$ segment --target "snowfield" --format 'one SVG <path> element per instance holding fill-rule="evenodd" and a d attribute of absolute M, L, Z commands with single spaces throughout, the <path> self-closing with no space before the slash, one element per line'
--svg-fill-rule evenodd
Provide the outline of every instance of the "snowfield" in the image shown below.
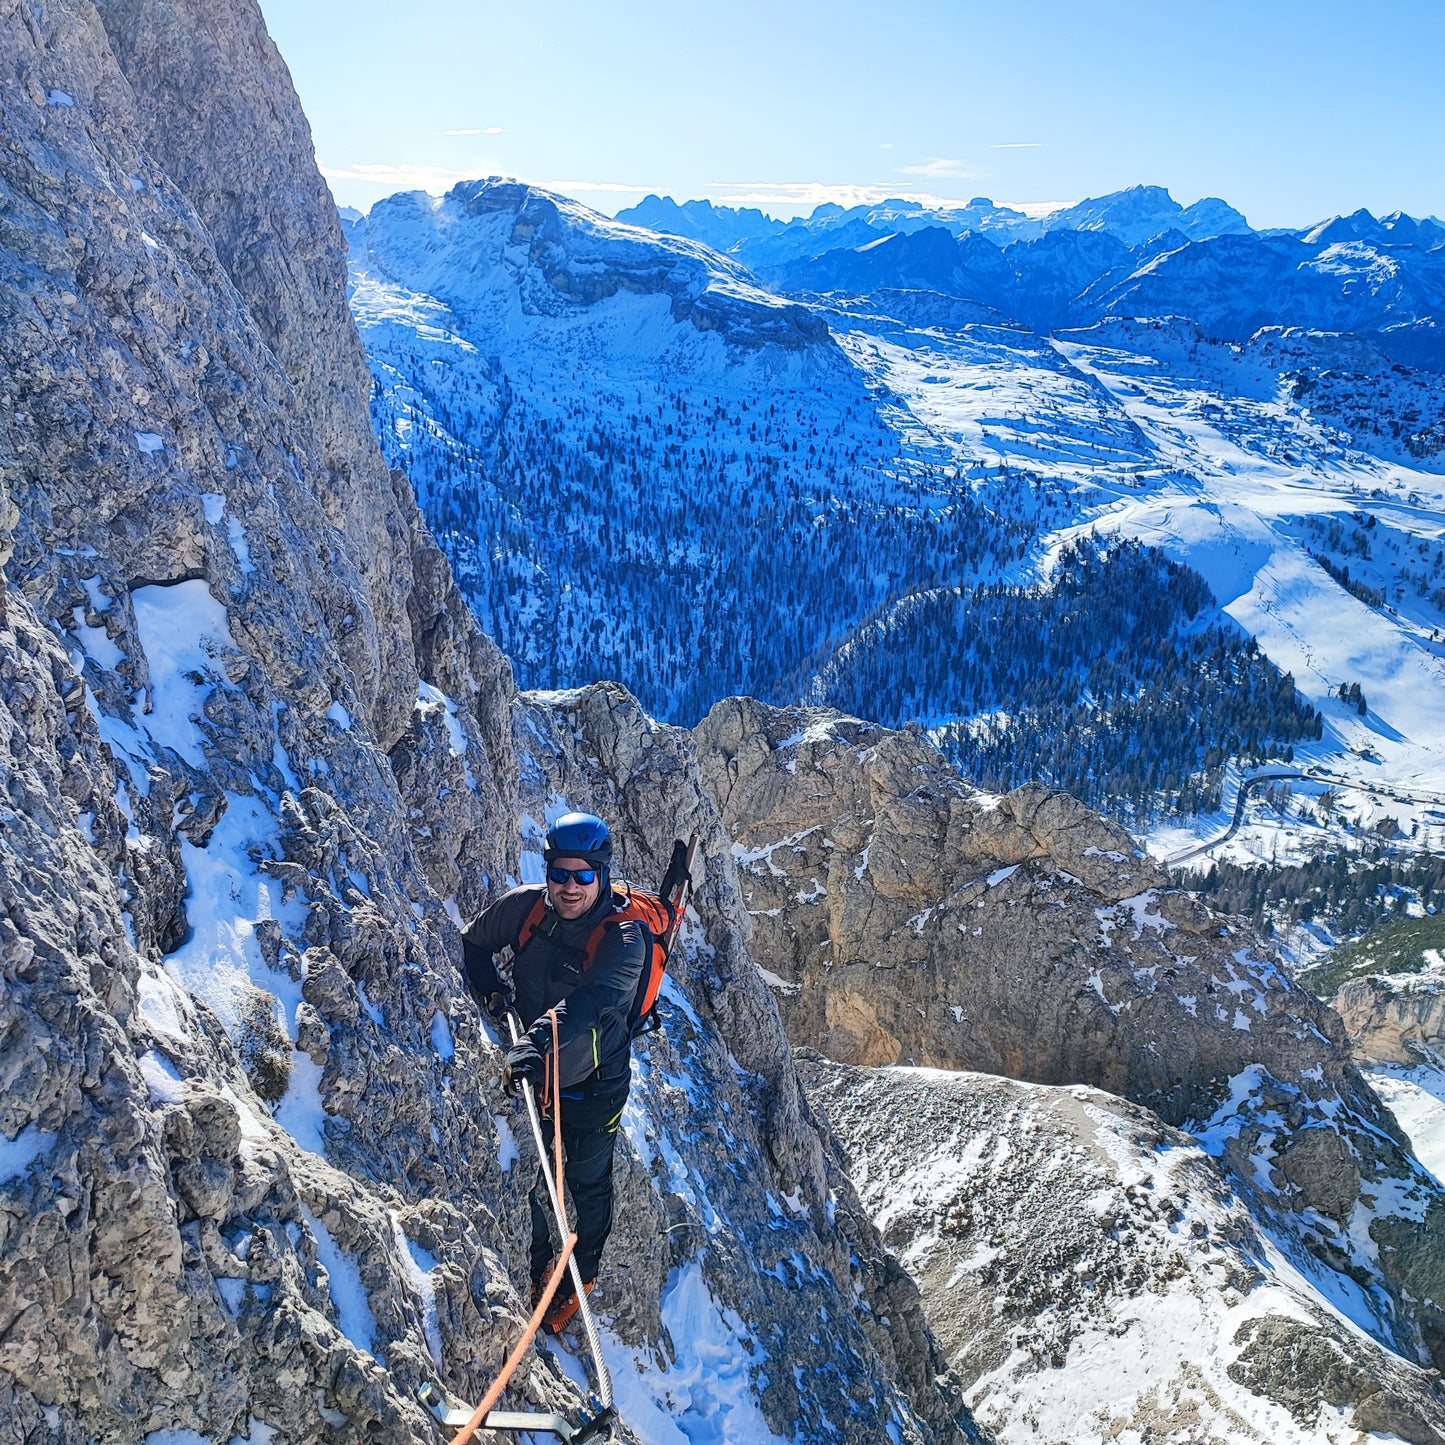
<path fill-rule="evenodd" d="M 1412 1065 L 1376 1065 L 1365 1070 L 1365 1077 L 1408 1135 L 1417 1158 L 1430 1170 L 1437 1180 L 1445 1180 L 1445 1069 L 1429 1064 Z"/>
<path fill-rule="evenodd" d="M 959 468 L 1036 467 L 1069 483 L 1077 515 L 1041 539 L 1034 563 L 1042 576 L 1067 541 L 1087 532 L 1137 538 L 1201 572 L 1220 603 L 1325 716 L 1326 735 L 1309 760 L 1353 782 L 1390 785 L 1428 800 L 1445 795 L 1445 609 L 1427 599 L 1391 592 L 1391 605 L 1371 607 L 1349 593 L 1312 559 L 1303 517 L 1360 516 L 1405 559 L 1445 546 L 1445 489 L 1439 476 L 1356 451 L 1286 401 L 1225 394 L 1221 381 L 1141 353 L 1060 340 L 1054 346 L 1069 367 L 1058 371 L 1023 347 L 998 348 L 937 333 L 908 347 L 864 332 L 843 337 L 844 349 L 906 407 L 921 447 L 951 445 Z M 1359 681 L 1370 706 L 1365 717 L 1337 700 L 1338 687 Z M 1376 575 L 1388 585 L 1393 568 L 1383 557 Z M 1168 834 L 1157 852 L 1171 852 L 1177 835 Z"/>

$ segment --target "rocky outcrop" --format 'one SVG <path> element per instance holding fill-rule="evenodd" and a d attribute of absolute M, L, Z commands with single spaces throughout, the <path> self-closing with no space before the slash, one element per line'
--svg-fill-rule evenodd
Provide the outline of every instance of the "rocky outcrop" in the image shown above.
<path fill-rule="evenodd" d="M 1338 1017 L 1286 977 L 1254 941 L 1174 888 L 1123 832 L 1064 795 L 1032 786 L 998 799 L 967 787 L 920 732 L 895 732 L 818 709 L 775 709 L 743 698 L 718 703 L 695 732 L 704 773 L 731 836 L 753 925 L 752 951 L 767 971 L 791 1040 L 853 1064 L 903 1063 L 982 1071 L 1043 1084 L 1085 1083 L 1146 1106 L 1171 1125 L 1214 1137 L 1234 1182 L 1275 1237 L 1308 1270 L 1338 1271 L 1342 1289 L 1380 1270 L 1384 1291 L 1370 1307 L 1371 1326 L 1386 1343 L 1445 1362 L 1445 1317 L 1431 1303 L 1445 1229 L 1445 1195 L 1412 1157 L 1400 1128 L 1353 1067 Z M 1360 1208 L 1370 1220 L 1368 1245 L 1357 1235 Z"/>
<path fill-rule="evenodd" d="M 1445 1395 L 1436 1372 L 1414 1367 L 1359 1332 L 1280 1260 L 1211 1151 L 1146 1110 L 1085 1086 L 1041 1087 L 985 1076 L 912 1068 L 852 1069 L 816 1057 L 803 1067 L 811 1098 L 830 1120 L 865 1208 L 921 1288 L 931 1321 L 980 1422 L 1002 1442 L 1054 1445 L 1122 1439 L 1308 1442 L 1388 1437 L 1433 1445 L 1445 1439 Z"/>
<path fill-rule="evenodd" d="M 1342 986 L 1332 1004 L 1343 1020 L 1358 1059 L 1372 1063 L 1411 1064 L 1438 1059 L 1445 1048 L 1445 967 L 1436 966 L 1416 974 L 1378 974 L 1351 979 Z"/>
<path fill-rule="evenodd" d="M 1340 1043 L 1339 1023 L 1224 924 L 1175 888 L 1126 833 L 1063 793 L 1031 786 L 999 799 L 967 787 L 921 734 L 893 731 L 823 711 L 775 709 L 744 699 L 719 703 L 696 733 L 708 783 L 737 846 L 758 953 L 779 976 L 775 991 L 792 1036 L 844 1062 L 873 1065 L 900 1062 L 975 1069 L 1048 1083 L 1085 1081 L 1146 1104 L 1175 1124 L 1213 1109 L 1217 1084 L 1262 1059 L 1283 1076 L 1313 1064 L 1323 1034 Z"/>

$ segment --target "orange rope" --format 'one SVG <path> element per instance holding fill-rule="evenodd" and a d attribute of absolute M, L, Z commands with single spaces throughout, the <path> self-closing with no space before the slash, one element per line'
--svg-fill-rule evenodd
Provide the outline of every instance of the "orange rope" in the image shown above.
<path fill-rule="evenodd" d="M 578 1240 L 574 1231 L 568 1236 L 548 1283 L 534 1310 L 526 1331 L 468 1422 L 453 1438 L 450 1445 L 464 1445 L 472 1439 L 500 1398 L 520 1364 L 551 1306 Z M 553 1109 L 555 1184 L 561 1198 L 564 1163 L 561 1126 L 560 1053 L 559 1022 L 555 1008 L 548 1011 L 551 1027 L 553 1048 L 548 1064 L 546 1093 L 550 1095 Z"/>
<path fill-rule="evenodd" d="M 451 1445 L 465 1445 L 484 1424 L 485 1419 L 497 1403 L 525 1355 L 550 1308 L 577 1242 L 577 1237 L 574 1233 L 568 1237 L 556 1266 L 544 1292 L 535 1308 L 525 1333 L 506 1362 L 501 1373 L 483 1398 L 466 1425 L 453 1438 Z"/>

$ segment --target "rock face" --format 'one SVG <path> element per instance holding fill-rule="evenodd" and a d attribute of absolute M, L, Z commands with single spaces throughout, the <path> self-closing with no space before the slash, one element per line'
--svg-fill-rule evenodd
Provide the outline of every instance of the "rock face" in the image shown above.
<path fill-rule="evenodd" d="M 495 1089 L 497 1048 L 460 992 L 456 924 L 516 874 L 519 765 L 512 729 L 540 715 L 515 699 L 509 663 L 477 630 L 400 474 L 383 468 L 368 425 L 365 366 L 345 305 L 340 238 L 293 91 L 253 4 L 0 4 L 4 217 L 0 243 L 0 1045 L 0 1438 L 137 1441 L 155 1432 L 284 1441 L 435 1438 L 412 1392 L 424 1380 L 476 1398 L 517 1336 L 528 1164 Z M 602 1297 L 630 1408 L 643 1414 L 731 1361 L 720 1412 L 748 1439 L 846 1419 L 858 1438 L 958 1441 L 972 1429 L 942 1375 L 914 1291 L 851 1209 L 798 1084 L 772 1001 L 754 980 L 695 1006 L 677 991 L 678 1031 L 652 1049 L 627 1126 L 625 1226 L 613 1262 L 648 1261 L 610 1276 Z M 696 948 L 721 978 L 748 973 L 736 879 L 725 917 Z M 575 1409 L 579 1393 L 555 1362 L 532 1356 L 510 1396 Z M 792 1284 L 818 1312 L 810 1339 L 791 1329 Z M 714 809 L 708 868 L 730 868 Z M 775 1274 L 758 1286 L 748 1262 L 761 1243 Z M 714 1226 L 725 1217 L 757 1232 L 744 1240 Z"/>
<path fill-rule="evenodd" d="M 1379 1269 L 1386 1290 L 1357 1316 L 1387 1344 L 1445 1362 L 1445 1319 L 1431 1302 L 1445 1224 L 1445 1194 L 1409 1155 L 1405 1137 L 1350 1062 L 1340 1020 L 1221 920 L 1175 889 L 1123 832 L 1064 795 L 1031 786 L 999 799 L 968 789 L 921 734 L 894 732 L 821 710 L 770 708 L 749 699 L 720 702 L 696 731 L 703 772 L 736 848 L 758 961 L 766 968 L 791 1040 L 852 1064 L 904 1063 L 977 1070 L 1044 1084 L 1086 1083 L 1146 1106 L 1166 1123 L 1215 1138 L 1234 1183 L 1281 1246 L 1308 1272 L 1322 1271 L 1346 1291 Z M 1368 1217 L 1368 1244 L 1356 1232 Z"/>
<path fill-rule="evenodd" d="M 464 1362 L 493 1356 L 518 1308 L 479 1179 L 451 1187 L 460 1145 L 495 1159 L 495 1133 L 474 1123 L 488 1052 L 462 1014 L 451 1059 L 437 1051 L 456 999 L 450 924 L 409 841 L 413 831 L 448 839 L 431 872 L 469 907 L 512 852 L 502 829 L 516 785 L 496 722 L 510 705 L 510 671 L 451 598 L 445 565 L 368 439 L 356 341 L 343 312 L 335 222 L 289 253 L 290 278 L 223 262 L 224 206 L 206 218 L 205 142 L 187 131 L 183 186 L 150 147 L 181 90 L 223 105 L 228 141 L 247 150 L 223 185 L 234 242 L 249 211 L 281 206 L 297 170 L 276 139 L 306 136 L 285 72 L 261 63 L 254 6 L 206 17 L 160 7 L 107 10 L 7 6 L 1 33 L 6 136 L 5 314 L 0 328 L 6 581 L 3 617 L 5 818 L 0 845 L 5 1163 L 2 1421 L 9 1438 L 128 1439 L 172 1427 L 226 1439 L 264 1421 L 286 1439 L 344 1438 L 350 1431 L 430 1438 L 409 1387 L 438 1369 L 432 1346 Z M 405 743 L 451 786 L 406 797 L 387 752 Z M 455 692 L 468 763 L 418 685 L 421 669 Z M 286 344 L 280 318 L 311 285 L 332 296 Z M 474 1389 L 487 1368 L 460 1364 L 457 1386 Z"/>
<path fill-rule="evenodd" d="M 1343 1021 L 1359 1059 L 1375 1063 L 1411 1064 L 1438 1059 L 1445 1048 L 1445 967 L 1436 966 L 1417 974 L 1367 976 L 1346 981 L 1333 1002 Z"/>
<path fill-rule="evenodd" d="M 1262 1058 L 1291 1073 L 1314 1062 L 1320 1041 L 1309 1025 L 1342 1042 L 1338 1022 L 1265 961 L 1250 957 L 1249 941 L 1176 890 L 1124 832 L 1064 794 L 1029 786 L 998 800 L 967 787 L 926 739 L 820 711 L 772 709 L 747 699 L 721 702 L 697 731 L 704 769 L 738 849 L 758 951 L 783 981 L 774 987 L 791 1033 L 843 1062 L 871 1065 L 900 1062 L 982 1070 L 1047 1083 L 1085 1080 L 1148 1105 L 1176 1124 L 1212 1105 L 1211 1084 Z M 1289 1000 L 1289 1008 L 1270 1007 L 1273 994 Z"/>
<path fill-rule="evenodd" d="M 910 1068 L 855 1070 L 817 1058 L 804 1069 L 810 1096 L 831 1122 L 864 1205 L 922 1290 L 929 1316 L 980 1422 L 1002 1442 L 1068 1445 L 1115 1439 L 1337 1442 L 1386 1437 L 1433 1445 L 1445 1438 L 1445 1398 L 1436 1375 L 1403 1361 L 1353 1328 L 1281 1260 L 1210 1153 L 1148 1111 L 1085 1086 L 1041 1087 L 986 1076 Z"/>

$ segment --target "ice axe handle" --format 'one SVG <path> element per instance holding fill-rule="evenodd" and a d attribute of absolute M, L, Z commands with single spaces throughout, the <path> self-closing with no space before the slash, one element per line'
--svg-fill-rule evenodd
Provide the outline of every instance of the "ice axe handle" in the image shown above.
<path fill-rule="evenodd" d="M 674 918 L 665 940 L 669 951 L 679 931 L 693 886 L 692 869 L 695 862 L 700 840 L 698 834 L 693 833 L 687 844 L 676 839 L 660 893 L 674 908 Z"/>

